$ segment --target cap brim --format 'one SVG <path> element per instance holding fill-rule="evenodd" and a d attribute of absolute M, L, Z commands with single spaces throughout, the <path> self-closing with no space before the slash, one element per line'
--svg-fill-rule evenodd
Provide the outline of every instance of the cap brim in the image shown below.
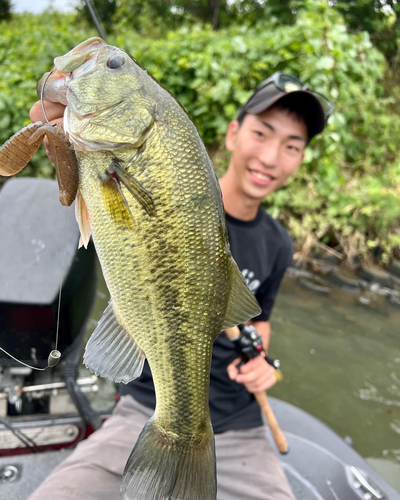
<path fill-rule="evenodd" d="M 295 96 L 300 97 L 299 103 L 299 108 L 306 121 L 309 135 L 309 139 L 322 132 L 326 124 L 325 112 L 317 97 L 312 93 L 305 90 L 300 90 L 287 93 L 279 90 L 273 85 L 268 85 L 253 96 L 242 109 L 242 112 L 253 114 L 258 114 L 263 112 L 282 99 Z"/>

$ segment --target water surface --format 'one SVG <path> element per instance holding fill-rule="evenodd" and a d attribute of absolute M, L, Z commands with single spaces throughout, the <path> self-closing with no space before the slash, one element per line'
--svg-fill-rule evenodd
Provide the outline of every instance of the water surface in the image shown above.
<path fill-rule="evenodd" d="M 281 288 L 271 320 L 272 326 L 272 336 L 269 355 L 281 359 L 284 380 L 269 391 L 271 395 L 284 400 L 314 415 L 332 428 L 342 437 L 351 436 L 355 449 L 391 484 L 400 492 L 400 312 L 385 302 L 383 297 L 372 297 L 370 306 L 359 304 L 359 294 L 334 289 L 330 296 L 322 296 L 297 286 L 293 280 L 286 279 Z"/>

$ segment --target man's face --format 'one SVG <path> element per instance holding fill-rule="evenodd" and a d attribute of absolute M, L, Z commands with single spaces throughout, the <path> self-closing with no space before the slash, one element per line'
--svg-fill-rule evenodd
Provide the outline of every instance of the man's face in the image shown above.
<path fill-rule="evenodd" d="M 257 115 L 246 115 L 240 127 L 236 120 L 231 122 L 228 128 L 226 139 L 226 148 L 233 153 L 229 168 L 234 176 L 236 186 L 249 198 L 260 201 L 268 194 L 279 188 L 297 171 L 304 158 L 304 152 L 307 141 L 307 126 L 285 110 L 271 108 Z"/>

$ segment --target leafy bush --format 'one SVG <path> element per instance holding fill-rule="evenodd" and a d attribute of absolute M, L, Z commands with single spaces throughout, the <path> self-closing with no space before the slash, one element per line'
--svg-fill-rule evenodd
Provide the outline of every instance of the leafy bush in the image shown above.
<path fill-rule="evenodd" d="M 178 98 L 194 121 L 207 146 L 216 153 L 213 157 L 217 170 L 221 171 L 227 165 L 227 157 L 223 152 L 223 136 L 229 122 L 257 84 L 276 70 L 296 75 L 335 102 L 336 110 L 325 133 L 314 140 L 307 152 L 306 159 L 297 176 L 285 187 L 269 197 L 265 203 L 273 215 L 284 221 L 299 247 L 311 239 L 333 246 L 349 255 L 362 253 L 367 256 L 368 250 L 379 245 L 384 251 L 385 260 L 400 244 L 400 154 L 397 146 L 400 135 L 400 97 L 398 89 L 389 84 L 386 59 L 371 43 L 367 32 L 349 33 L 337 10 L 330 8 L 325 0 L 303 0 L 304 8 L 299 10 L 294 25 L 280 26 L 274 20 L 254 28 L 239 26 L 216 32 L 209 28 L 181 28 L 160 39 L 151 39 L 140 36 L 125 26 L 114 28 L 118 36 L 111 37 L 110 42 L 127 50 Z M 82 29 L 72 17 L 53 14 L 45 17 L 23 16 L 18 21 L 0 25 L 0 58 L 3 70 L 0 86 L 0 144 L 28 121 L 28 109 L 36 99 L 34 89 L 36 81 L 50 67 L 52 59 L 91 35 Z M 30 172 L 46 176 L 53 171 L 48 162 L 36 159 Z M 27 48 L 21 54 L 22 40 Z M 69 26 L 75 22 L 73 31 Z"/>
<path fill-rule="evenodd" d="M 400 103 L 399 94 L 385 95 L 384 88 L 387 66 L 383 55 L 372 46 L 367 33 L 349 34 L 338 12 L 328 7 L 325 1 L 312 0 L 312 8 L 300 10 L 293 26 L 264 25 L 256 29 L 232 28 L 217 33 L 202 29 L 183 29 L 170 33 L 167 39 L 157 40 L 138 39 L 133 33 L 127 33 L 117 39 L 117 44 L 125 47 L 179 99 L 195 122 L 208 147 L 217 140 L 222 145 L 222 137 L 230 120 L 235 118 L 237 111 L 257 84 L 270 74 L 278 70 L 296 75 L 335 102 L 336 110 L 325 133 L 314 141 L 308 151 L 304 165 L 295 179 L 285 188 L 272 195 L 266 202 L 273 215 L 282 218 L 300 247 L 305 242 L 307 235 L 313 234 L 317 240 L 340 248 L 347 254 L 361 253 L 367 255 L 369 247 L 383 247 L 385 259 L 400 243 L 399 223 L 400 219 L 400 154 L 397 146 L 400 135 L 400 118 L 393 108 Z"/>
<path fill-rule="evenodd" d="M 5 20 L 9 20 L 11 17 L 11 4 L 10 0 L 0 0 L 0 21 Z"/>

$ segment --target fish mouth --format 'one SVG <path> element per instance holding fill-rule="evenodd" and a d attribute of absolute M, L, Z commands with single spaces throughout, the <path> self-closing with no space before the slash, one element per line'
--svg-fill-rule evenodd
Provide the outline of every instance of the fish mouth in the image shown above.
<path fill-rule="evenodd" d="M 37 85 L 36 90 L 38 96 L 41 100 L 43 99 L 52 102 L 67 105 L 66 90 L 67 92 L 67 85 L 71 78 L 71 74 L 64 74 L 55 69 L 44 74 L 39 81 Z"/>
<path fill-rule="evenodd" d="M 95 65 L 99 51 L 105 46 L 107 46 L 106 42 L 100 38 L 93 37 L 83 42 L 66 54 L 54 59 L 54 67 L 52 71 L 43 75 L 39 81 L 36 88 L 37 93 L 40 99 L 67 105 L 67 96 L 68 83 L 73 79 L 90 70 Z"/>

